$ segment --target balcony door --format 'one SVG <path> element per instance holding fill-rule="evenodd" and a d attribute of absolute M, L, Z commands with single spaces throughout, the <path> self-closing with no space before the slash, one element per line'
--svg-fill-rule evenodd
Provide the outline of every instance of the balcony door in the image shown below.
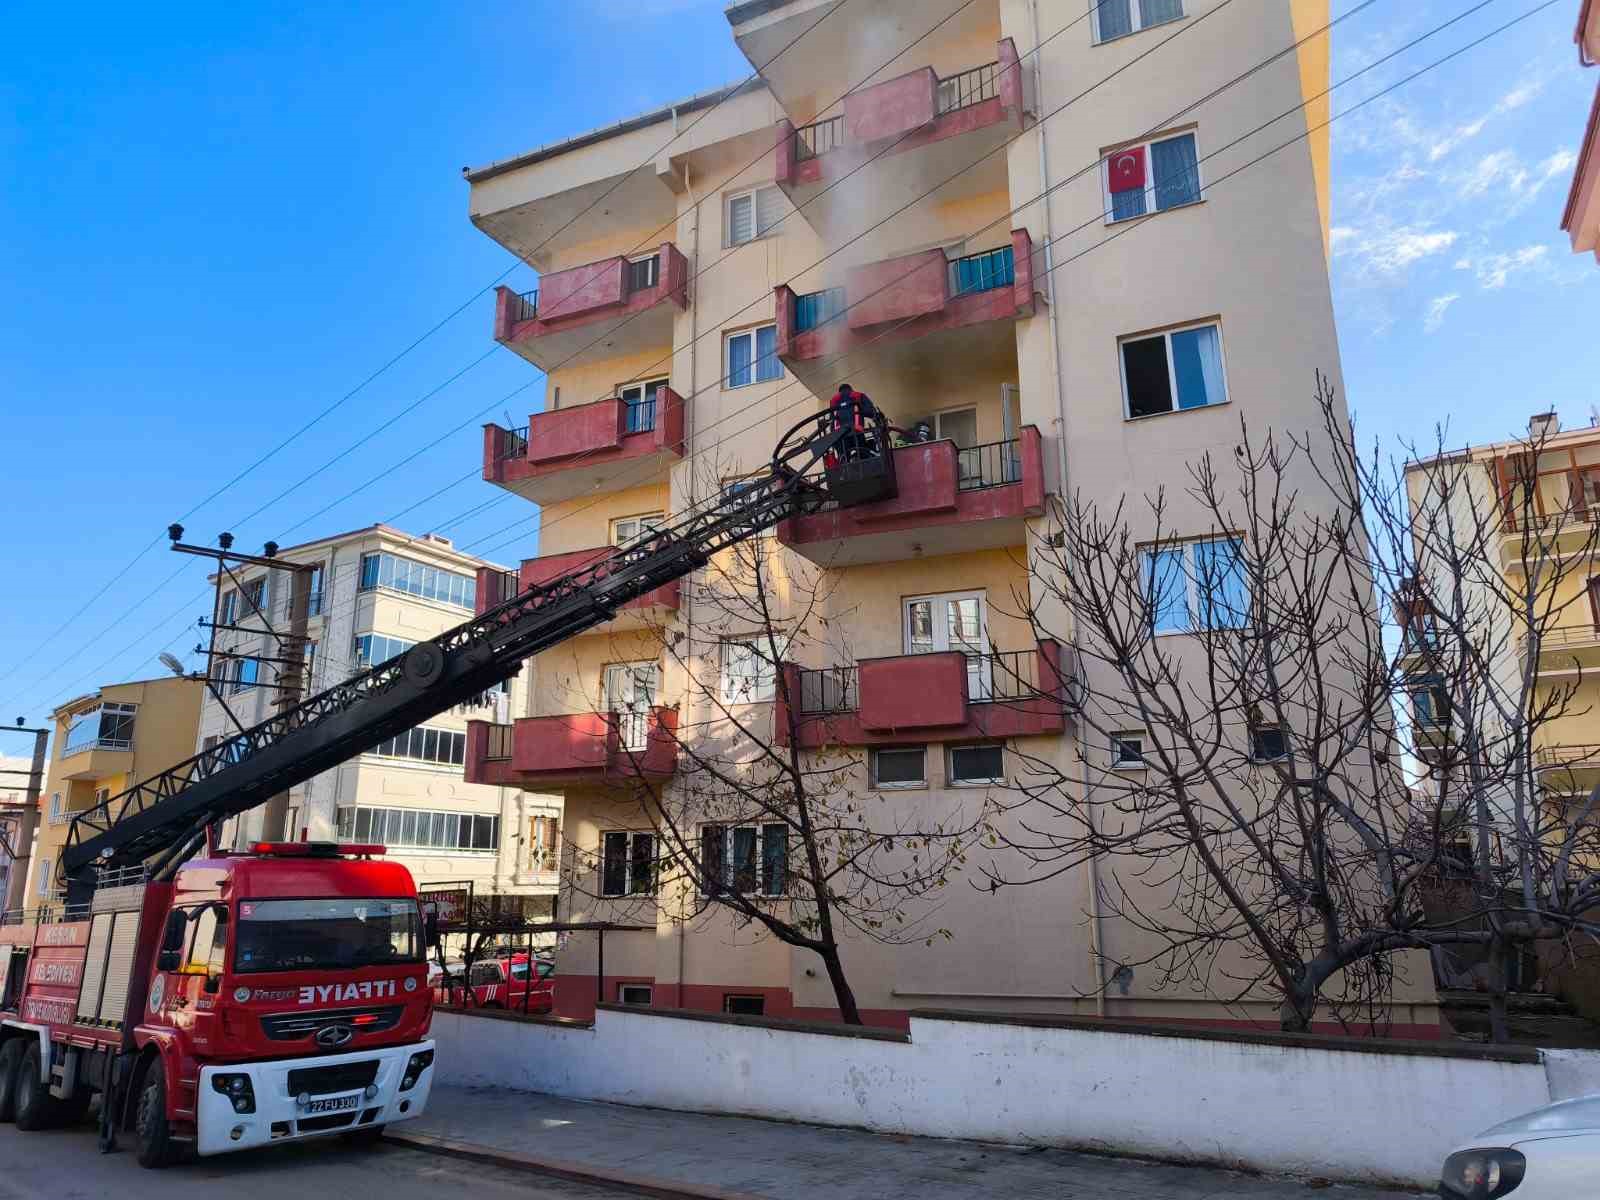
<path fill-rule="evenodd" d="M 649 714 L 659 688 L 659 666 L 654 663 L 622 663 L 606 665 L 603 678 L 605 710 L 618 714 L 620 742 L 625 749 L 636 751 L 643 750 L 647 742 Z"/>
<path fill-rule="evenodd" d="M 626 433 L 648 432 L 656 429 L 657 415 L 657 400 L 659 391 L 668 384 L 668 380 L 664 378 L 618 386 L 617 395 L 625 405 L 624 428 Z"/>
<path fill-rule="evenodd" d="M 958 651 L 967 656 L 968 698 L 973 701 L 987 700 L 991 694 L 990 664 L 987 654 L 986 602 L 984 592 L 941 593 L 904 600 L 903 634 L 906 654 L 915 654 Z"/>

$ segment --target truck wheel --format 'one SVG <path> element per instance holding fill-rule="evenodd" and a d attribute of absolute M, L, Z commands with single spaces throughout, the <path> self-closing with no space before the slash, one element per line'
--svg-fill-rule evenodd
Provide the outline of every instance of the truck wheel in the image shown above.
<path fill-rule="evenodd" d="M 27 1131 L 42 1130 L 52 1124 L 56 1114 L 56 1103 L 50 1095 L 48 1087 L 40 1078 L 41 1058 L 37 1044 L 30 1044 L 22 1056 L 20 1067 L 16 1075 L 13 1089 L 15 1122 L 18 1128 Z"/>
<path fill-rule="evenodd" d="M 150 1063 L 139 1095 L 135 1123 L 137 1146 L 136 1158 L 141 1166 L 153 1169 L 165 1167 L 174 1162 L 178 1155 L 178 1147 L 172 1138 L 167 1117 L 163 1063 L 157 1058 Z"/>
<path fill-rule="evenodd" d="M 0 1044 L 0 1122 L 11 1122 L 15 1116 L 15 1081 L 26 1046 L 22 1037 L 13 1037 Z"/>

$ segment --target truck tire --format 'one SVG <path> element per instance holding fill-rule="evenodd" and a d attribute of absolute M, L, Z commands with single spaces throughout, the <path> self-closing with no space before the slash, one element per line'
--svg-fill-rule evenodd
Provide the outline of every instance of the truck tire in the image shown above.
<path fill-rule="evenodd" d="M 179 1148 L 172 1137 L 166 1110 L 166 1093 L 163 1063 L 156 1057 L 147 1067 L 138 1098 L 135 1120 L 136 1159 L 143 1168 L 156 1169 L 166 1167 L 177 1160 Z"/>
<path fill-rule="evenodd" d="M 26 1046 L 22 1037 L 13 1037 L 0 1044 L 0 1122 L 12 1122 L 15 1116 L 15 1081 Z"/>
<path fill-rule="evenodd" d="M 57 1103 L 49 1093 L 48 1085 L 40 1079 L 41 1058 L 38 1046 L 34 1043 L 27 1046 L 15 1077 L 13 1090 L 15 1122 L 18 1128 L 27 1131 L 43 1130 L 53 1124 L 57 1113 Z"/>

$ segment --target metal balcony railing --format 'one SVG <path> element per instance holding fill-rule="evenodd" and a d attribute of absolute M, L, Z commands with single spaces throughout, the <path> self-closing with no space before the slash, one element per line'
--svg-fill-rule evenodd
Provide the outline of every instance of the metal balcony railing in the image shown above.
<path fill-rule="evenodd" d="M 818 157 L 842 145 L 845 139 L 845 127 L 843 115 L 839 115 L 796 128 L 794 132 L 794 158 L 797 163 Z"/>
<path fill-rule="evenodd" d="M 1536 765 L 1542 768 L 1569 768 L 1600 769 L 1600 745 L 1592 744 L 1569 744 L 1542 748 L 1536 750 L 1535 759 Z"/>
<path fill-rule="evenodd" d="M 657 395 L 652 395 L 644 398 L 624 400 L 624 429 L 626 433 L 650 432 L 656 429 L 658 401 Z"/>
<path fill-rule="evenodd" d="M 837 319 L 847 307 L 844 287 L 835 287 L 795 297 L 794 328 L 797 333 L 809 331 Z"/>
<path fill-rule="evenodd" d="M 969 701 L 976 704 L 1014 702 L 1041 696 L 1039 682 L 1039 654 L 1036 649 L 967 656 Z M 816 669 L 803 669 L 798 672 L 799 712 L 802 716 L 841 714 L 857 711 L 859 707 L 859 667 L 839 666 Z"/>
<path fill-rule="evenodd" d="M 658 285 L 660 263 L 658 254 L 645 259 L 627 262 L 625 285 L 628 293 L 650 289 Z"/>
<path fill-rule="evenodd" d="M 514 295 L 511 305 L 511 318 L 513 322 L 520 322 L 534 319 L 538 313 L 538 290 L 534 289 L 527 292 Z"/>
<path fill-rule="evenodd" d="M 500 456 L 502 460 L 516 459 L 524 457 L 527 453 L 528 443 L 529 425 L 507 430 Z"/>
<path fill-rule="evenodd" d="M 1015 279 L 1014 251 L 1011 245 L 949 260 L 949 292 L 953 296 L 972 294 L 1003 287 L 1012 287 Z"/>
<path fill-rule="evenodd" d="M 990 62 L 938 81 L 936 96 L 936 115 L 942 115 L 995 98 L 999 95 L 998 84 L 1000 66 L 999 62 Z"/>
<path fill-rule="evenodd" d="M 491 724 L 488 729 L 488 739 L 485 757 L 485 761 L 505 761 L 512 757 L 513 736 L 514 726 L 510 724 Z"/>
<path fill-rule="evenodd" d="M 803 669 L 798 672 L 799 712 L 803 715 L 817 715 L 852 712 L 859 708 L 858 669 L 853 666 L 815 669 Z"/>
<path fill-rule="evenodd" d="M 958 488 L 962 491 L 973 491 L 1020 483 L 1022 473 L 1019 443 L 1017 438 L 958 449 L 957 453 L 959 477 Z"/>

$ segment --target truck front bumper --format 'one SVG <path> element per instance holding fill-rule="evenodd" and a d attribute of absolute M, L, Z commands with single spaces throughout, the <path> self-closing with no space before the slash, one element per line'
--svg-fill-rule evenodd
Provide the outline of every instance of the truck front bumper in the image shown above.
<path fill-rule="evenodd" d="M 277 1143 L 350 1132 L 411 1119 L 425 1111 L 434 1071 L 431 1059 L 435 1043 L 428 1039 L 418 1043 L 331 1055 L 202 1067 L 200 1073 L 196 1111 L 198 1154 L 213 1155 Z M 415 1069 L 421 1058 L 429 1059 L 428 1065 Z M 412 1086 L 403 1087 L 409 1075 Z"/>

